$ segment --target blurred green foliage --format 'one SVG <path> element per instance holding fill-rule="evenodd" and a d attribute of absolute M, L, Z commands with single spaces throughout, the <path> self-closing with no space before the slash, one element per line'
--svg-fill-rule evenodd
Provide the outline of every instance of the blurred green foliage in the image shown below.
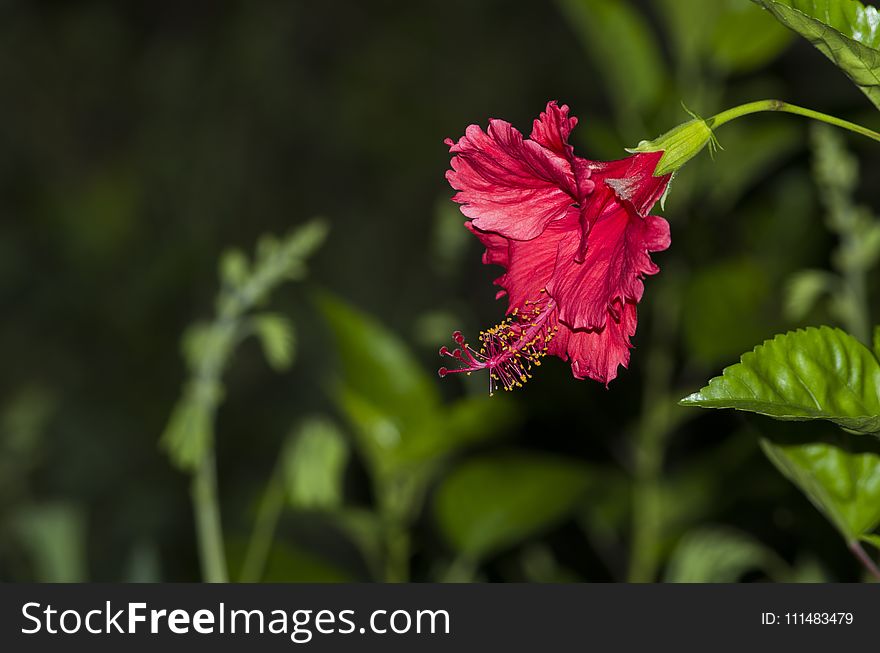
<path fill-rule="evenodd" d="M 762 116 L 718 130 L 723 152 L 695 159 L 675 178 L 666 209 L 674 245 L 657 258 L 663 272 L 647 281 L 631 366 L 609 389 L 572 380 L 566 365 L 550 360 L 528 387 L 511 396 L 486 398 L 484 378 L 438 379 L 436 351 L 455 327 L 467 332 L 498 321 L 504 311 L 490 283 L 499 270 L 485 268 L 442 179 L 449 160 L 443 140 L 491 117 L 504 117 L 525 131 L 549 98 L 568 103 L 581 121 L 572 138 L 579 155 L 607 160 L 687 119 L 681 103 L 703 116 L 740 101 L 776 96 L 876 126 L 866 100 L 833 66 L 756 4 L 743 0 L 561 0 L 557 2 L 291 3 L 33 2 L 0 2 L 0 76 L 8 99 L 0 108 L 0 291 L 8 317 L 0 326 L 5 375 L 0 386 L 0 580 L 193 580 L 200 577 L 187 480 L 155 446 L 186 378 L 201 379 L 202 361 L 213 360 L 211 391 L 190 382 L 165 440 L 188 469 L 205 443 L 214 442 L 225 547 L 232 579 L 275 581 L 416 580 L 857 580 L 862 573 L 831 525 L 764 459 L 756 432 L 733 413 L 697 412 L 674 403 L 752 346 L 790 327 L 848 321 L 832 300 L 848 273 L 828 251 L 845 248 L 835 215 L 867 215 L 858 206 L 880 207 L 880 154 L 860 143 L 853 154 L 791 117 Z M 290 229 L 303 215 L 328 215 L 329 238 L 309 259 L 309 279 L 282 286 L 284 239 L 250 257 L 226 251 Z M 272 310 L 246 288 L 256 271 L 271 269 Z M 821 173 L 843 170 L 857 156 L 862 174 L 838 182 Z M 219 258 L 223 285 L 211 323 L 213 276 Z M 768 423 L 760 429 L 775 446 L 788 446 Z M 862 291 L 876 306 L 877 280 L 870 276 Z M 226 314 L 237 325 L 234 335 L 216 330 Z M 845 512 L 838 497 L 819 508 Z M 868 246 L 873 236 L 861 231 L 853 243 Z"/>

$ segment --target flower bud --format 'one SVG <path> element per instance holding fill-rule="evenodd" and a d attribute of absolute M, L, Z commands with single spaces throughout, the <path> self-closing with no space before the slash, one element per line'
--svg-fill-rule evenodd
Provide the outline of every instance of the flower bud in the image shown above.
<path fill-rule="evenodd" d="M 710 126 L 706 120 L 695 116 L 693 119 L 676 127 L 655 139 L 651 141 L 641 141 L 637 147 L 626 151 L 631 153 L 664 152 L 654 172 L 654 176 L 661 176 L 674 173 L 688 161 L 695 156 L 708 144 L 713 152 L 718 145 Z"/>

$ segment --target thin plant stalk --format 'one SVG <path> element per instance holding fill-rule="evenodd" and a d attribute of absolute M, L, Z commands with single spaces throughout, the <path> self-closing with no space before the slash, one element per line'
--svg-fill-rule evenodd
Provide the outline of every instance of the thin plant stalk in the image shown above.
<path fill-rule="evenodd" d="M 213 448 L 208 447 L 194 474 L 192 482 L 192 497 L 194 509 L 203 580 L 210 583 L 228 583 L 228 573 L 222 533 L 217 487 L 216 465 Z"/>
<path fill-rule="evenodd" d="M 858 541 L 854 541 L 850 543 L 849 547 L 856 557 L 873 577 L 880 581 L 880 569 L 871 557 L 867 553 Z"/>
<path fill-rule="evenodd" d="M 636 427 L 633 466 L 634 482 L 632 520 L 632 545 L 627 574 L 627 581 L 640 583 L 653 582 L 656 578 L 660 562 L 659 541 L 662 536 L 662 479 L 667 439 L 675 424 L 671 413 L 675 403 L 669 394 L 673 371 L 673 362 L 668 343 L 672 341 L 677 327 L 680 286 L 674 272 L 670 269 L 664 301 L 655 302 L 652 344 L 646 362 L 645 387 L 641 416 Z"/>
<path fill-rule="evenodd" d="M 240 575 L 240 582 L 250 583 L 259 582 L 263 575 L 279 520 L 283 512 L 285 501 L 285 493 L 279 464 L 273 473 L 265 490 L 259 506 L 255 524 L 247 548 Z"/>
<path fill-rule="evenodd" d="M 852 122 L 775 99 L 767 99 L 748 103 L 728 109 L 705 120 L 710 129 L 717 127 L 737 118 L 747 115 L 760 112 L 782 112 L 801 116 L 829 124 L 861 135 L 876 141 L 880 142 L 880 133 Z"/>

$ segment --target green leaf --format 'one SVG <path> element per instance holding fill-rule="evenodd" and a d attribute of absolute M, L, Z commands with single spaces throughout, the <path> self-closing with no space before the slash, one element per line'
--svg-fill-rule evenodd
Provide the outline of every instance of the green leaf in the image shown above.
<path fill-rule="evenodd" d="M 49 582 L 64 583 L 83 582 L 87 580 L 86 559 L 86 531 L 85 514 L 79 506 L 64 502 L 29 506 L 21 511 L 14 520 L 14 526 L 19 538 L 30 556 L 34 567 L 35 578 L 39 582 Z"/>
<path fill-rule="evenodd" d="M 182 469 L 193 470 L 206 449 L 212 442 L 216 407 L 219 403 L 223 393 L 223 386 L 217 385 L 210 388 L 204 383 L 193 382 L 186 388 L 183 396 L 175 405 L 160 441 L 166 449 L 175 465 Z M 198 397 L 207 397 L 210 393 L 210 398 L 202 400 Z"/>
<path fill-rule="evenodd" d="M 665 582 L 682 583 L 736 583 L 746 572 L 757 569 L 763 571 L 773 578 L 786 568 L 785 563 L 769 549 L 749 535 L 732 529 L 717 527 L 696 529 L 683 537 L 672 554 L 665 576 Z"/>
<path fill-rule="evenodd" d="M 374 473 L 384 476 L 399 467 L 401 463 L 397 454 L 404 433 L 408 432 L 394 415 L 380 409 L 367 399 L 341 383 L 334 393 L 337 402 L 351 425 L 358 444 Z"/>
<path fill-rule="evenodd" d="M 848 542 L 858 539 L 874 530 L 880 523 L 880 456 L 871 451 L 852 453 L 835 444 L 820 442 L 805 444 L 779 445 L 762 438 L 761 446 L 768 457 L 781 473 L 794 483 L 835 526 Z"/>
<path fill-rule="evenodd" d="M 642 15 L 627 1 L 610 2 L 606 0 L 559 0 L 563 12 L 599 68 L 616 103 L 623 112 L 642 117 L 656 106 L 664 87 L 666 77 L 662 54 L 655 38 Z"/>
<path fill-rule="evenodd" d="M 515 453 L 472 459 L 461 464 L 441 484 L 435 498 L 435 513 L 444 535 L 460 554 L 474 560 L 482 559 L 504 548 L 520 542 L 559 521 L 575 508 L 591 482 L 588 468 L 565 459 L 534 453 Z"/>
<path fill-rule="evenodd" d="M 874 7 L 864 5 L 856 0 L 752 0 L 766 9 L 780 22 L 807 39 L 854 81 L 875 105 L 880 109 L 880 12 Z"/>
<path fill-rule="evenodd" d="M 761 67 L 777 56 L 791 40 L 792 34 L 782 26 L 768 22 L 759 8 L 737 0 L 655 0 L 671 35 L 679 67 L 686 71 L 693 70 L 699 63 L 706 63 L 720 73 L 741 73 Z"/>
<path fill-rule="evenodd" d="M 246 254 L 238 248 L 233 248 L 224 252 L 220 259 L 220 264 L 219 275 L 222 282 L 228 285 L 232 288 L 241 288 L 246 282 L 250 275 L 249 261 Z"/>
<path fill-rule="evenodd" d="M 742 73 L 762 67 L 778 56 L 791 41 L 791 34 L 779 26 L 767 23 L 758 9 L 739 0 L 715 0 L 711 2 L 699 1 L 702 5 L 718 5 L 720 9 L 716 23 L 709 39 L 706 55 L 710 58 L 715 68 L 723 72 L 732 73 Z"/>
<path fill-rule="evenodd" d="M 880 549 L 880 535 L 874 534 L 865 534 L 860 537 L 861 541 L 868 543 L 877 548 Z"/>
<path fill-rule="evenodd" d="M 294 357 L 296 340 L 293 324 L 289 319 L 277 314 L 265 313 L 253 316 L 250 320 L 255 333 L 261 344 L 266 359 L 270 366 L 277 371 L 284 371 L 292 365 Z"/>
<path fill-rule="evenodd" d="M 318 306 L 330 328 L 343 369 L 344 385 L 379 411 L 393 416 L 400 425 L 420 424 L 426 414 L 434 412 L 440 404 L 437 386 L 433 379 L 413 357 L 404 343 L 369 316 L 327 293 L 320 293 L 316 298 Z"/>
<path fill-rule="evenodd" d="M 291 435 L 283 451 L 282 469 L 289 502 L 296 508 L 333 510 L 342 504 L 344 473 L 348 458 L 348 448 L 344 436 L 332 421 L 325 418 L 311 418 L 306 420 Z"/>
<path fill-rule="evenodd" d="M 519 414 L 516 403 L 506 397 L 491 397 L 484 395 L 462 399 L 441 410 L 429 424 L 409 437 L 403 438 L 399 453 L 401 460 L 409 463 L 437 459 L 460 450 L 469 445 L 489 439 L 507 431 L 517 421 Z"/>
<path fill-rule="evenodd" d="M 721 376 L 711 380 L 708 386 L 682 400 L 680 404 L 710 408 L 730 408 L 752 412 L 784 420 L 828 420 L 852 432 L 880 434 L 880 364 L 872 352 L 854 338 L 839 329 L 821 327 L 801 330 L 777 336 L 743 356 L 740 363 L 726 368 Z"/>

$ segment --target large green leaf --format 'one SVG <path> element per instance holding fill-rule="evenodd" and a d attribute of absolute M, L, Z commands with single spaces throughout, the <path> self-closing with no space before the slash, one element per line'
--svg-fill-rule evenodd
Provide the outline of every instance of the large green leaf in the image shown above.
<path fill-rule="evenodd" d="M 322 293 L 317 298 L 318 305 L 330 328 L 343 369 L 345 385 L 379 410 L 392 414 L 402 422 L 410 423 L 419 422 L 425 414 L 434 411 L 439 405 L 439 396 L 435 380 L 423 369 L 400 339 L 370 317 L 330 294 Z"/>
<path fill-rule="evenodd" d="M 462 464 L 445 479 L 437 493 L 435 503 L 436 514 L 443 532 L 448 540 L 463 557 L 478 560 L 527 538 L 561 519 L 575 507 L 591 482 L 589 471 L 581 465 L 565 459 L 531 453 L 516 453 L 473 459 Z"/>
<path fill-rule="evenodd" d="M 814 505 L 834 524 L 848 542 L 862 539 L 880 524 L 880 456 L 871 451 L 852 453 L 835 444 L 820 442 L 805 444 L 783 445 L 762 440 L 761 445 L 766 454 L 779 471 L 803 491 Z"/>
<path fill-rule="evenodd" d="M 398 337 L 377 322 L 330 295 L 324 294 L 318 300 L 336 341 L 342 364 L 343 377 L 335 389 L 335 398 L 353 426 L 360 446 L 376 470 L 391 472 L 433 462 L 469 444 L 498 434 L 510 426 L 517 416 L 516 405 L 505 398 L 482 396 L 465 398 L 445 405 L 439 401 L 436 378 L 425 371 Z"/>
<path fill-rule="evenodd" d="M 874 354 L 857 340 L 839 329 L 819 327 L 779 335 L 741 357 L 741 363 L 726 368 L 721 376 L 711 380 L 708 386 L 682 400 L 680 404 L 712 408 L 730 408 L 752 412 L 784 420 L 825 419 L 853 432 L 879 434 L 880 427 L 880 364 Z"/>
<path fill-rule="evenodd" d="M 851 78 L 876 106 L 880 109 L 880 12 L 874 7 L 864 5 L 856 0 L 753 0 L 773 14 L 776 19 L 807 39 Z"/>

